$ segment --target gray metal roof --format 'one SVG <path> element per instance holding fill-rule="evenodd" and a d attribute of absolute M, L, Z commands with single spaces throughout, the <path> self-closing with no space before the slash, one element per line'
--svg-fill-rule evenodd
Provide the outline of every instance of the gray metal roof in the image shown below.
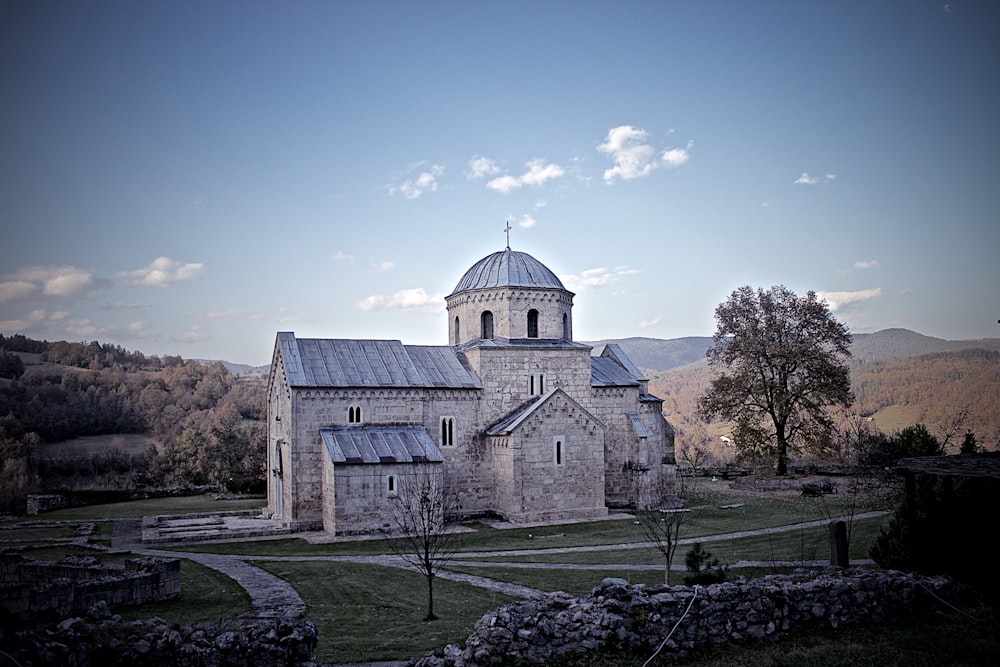
<path fill-rule="evenodd" d="M 595 387 L 628 386 L 635 386 L 640 383 L 630 374 L 628 370 L 615 359 L 611 357 L 591 357 L 591 385 Z"/>
<path fill-rule="evenodd" d="M 503 287 L 527 287 L 565 289 L 558 277 L 542 263 L 527 253 L 511 250 L 508 246 L 506 250 L 494 253 L 478 261 L 464 274 L 454 289 L 452 294 L 467 290 L 484 289 Z"/>
<path fill-rule="evenodd" d="M 614 359 L 626 369 L 635 380 L 640 381 L 646 380 L 644 375 L 634 364 L 617 343 L 608 343 L 605 347 L 601 354 L 601 357 L 610 357 Z"/>
<path fill-rule="evenodd" d="M 453 347 L 444 346 L 405 346 L 397 340 L 311 339 L 297 339 L 292 332 L 279 332 L 278 341 L 290 387 L 378 387 L 459 388 L 478 389 L 482 386 L 478 378 L 464 363 Z"/>
<path fill-rule="evenodd" d="M 647 438 L 649 434 L 645 426 L 642 422 L 638 414 L 639 413 L 631 412 L 628 415 L 631 421 L 636 436 L 640 438 Z"/>
<path fill-rule="evenodd" d="M 366 464 L 387 463 L 442 462 L 444 457 L 424 428 L 404 426 L 371 426 L 321 429 L 320 434 L 333 464 Z"/>

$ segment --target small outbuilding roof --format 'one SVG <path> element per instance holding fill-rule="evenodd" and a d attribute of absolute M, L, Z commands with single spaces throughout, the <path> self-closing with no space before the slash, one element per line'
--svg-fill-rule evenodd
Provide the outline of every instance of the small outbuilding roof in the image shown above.
<path fill-rule="evenodd" d="M 371 464 L 384 463 L 443 462 L 443 456 L 425 429 L 421 427 L 401 426 L 370 426 L 320 429 L 320 435 L 333 464 Z"/>

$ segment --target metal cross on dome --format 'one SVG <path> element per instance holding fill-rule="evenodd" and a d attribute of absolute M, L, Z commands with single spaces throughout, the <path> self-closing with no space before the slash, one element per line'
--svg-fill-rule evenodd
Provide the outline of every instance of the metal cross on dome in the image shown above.
<path fill-rule="evenodd" d="M 510 223 L 510 218 L 507 218 L 505 227 L 506 237 L 506 244 L 507 250 L 510 250 L 510 232 L 511 228 Z"/>

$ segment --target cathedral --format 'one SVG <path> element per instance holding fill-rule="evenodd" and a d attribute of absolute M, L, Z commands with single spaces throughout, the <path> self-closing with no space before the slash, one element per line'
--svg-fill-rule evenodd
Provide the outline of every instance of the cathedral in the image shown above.
<path fill-rule="evenodd" d="M 278 527 L 296 530 L 323 530 L 333 535 L 377 532 L 389 525 L 394 499 L 414 475 L 433 475 L 445 481 L 461 501 L 456 518 L 484 516 L 520 523 L 600 518 L 615 508 L 657 505 L 675 496 L 674 430 L 662 415 L 662 400 L 648 393 L 648 381 L 617 345 L 608 344 L 596 356 L 592 347 L 573 340 L 573 295 L 541 261 L 509 247 L 480 260 L 465 272 L 446 301 L 449 345 L 437 346 L 406 345 L 397 340 L 298 338 L 291 332 L 277 332 L 268 382 L 268 514 Z"/>

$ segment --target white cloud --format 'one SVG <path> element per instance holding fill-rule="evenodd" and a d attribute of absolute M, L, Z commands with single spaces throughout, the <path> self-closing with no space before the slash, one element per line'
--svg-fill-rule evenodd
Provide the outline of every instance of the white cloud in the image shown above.
<path fill-rule="evenodd" d="M 399 291 L 391 295 L 372 295 L 357 303 L 358 308 L 367 312 L 391 310 L 420 310 L 428 312 L 436 312 L 444 310 L 444 295 L 428 295 L 423 288 L 413 288 Z"/>
<path fill-rule="evenodd" d="M 542 160 L 534 160 L 526 163 L 527 170 L 519 176 L 503 175 L 488 181 L 487 187 L 503 194 L 507 194 L 526 185 L 540 187 L 549 181 L 563 176 L 565 172 L 561 166 L 555 163 L 546 163 Z"/>
<path fill-rule="evenodd" d="M 863 270 L 867 269 L 876 268 L 878 264 L 877 260 L 859 260 L 854 263 L 854 268 Z"/>
<path fill-rule="evenodd" d="M 827 292 L 816 292 L 818 299 L 827 303 L 831 311 L 836 311 L 851 305 L 879 297 L 883 294 L 881 288 L 874 288 L 865 290 L 851 291 Z"/>
<path fill-rule="evenodd" d="M 370 271 L 372 273 L 382 273 L 390 271 L 395 266 L 394 262 L 388 261 L 384 261 L 379 263 L 372 263 Z"/>
<path fill-rule="evenodd" d="M 99 326 L 95 324 L 89 319 L 72 319 L 67 321 L 64 327 L 64 331 L 69 335 L 83 338 L 87 338 L 108 333 L 108 329 Z"/>
<path fill-rule="evenodd" d="M 690 152 L 693 147 L 693 141 L 689 141 L 685 148 L 670 148 L 665 150 L 662 155 L 661 159 L 665 167 L 672 169 L 679 167 L 689 161 L 690 157 Z"/>
<path fill-rule="evenodd" d="M 24 280 L 9 280 L 0 282 L 0 303 L 10 302 L 26 298 L 31 296 L 39 290 L 39 286 L 32 282 Z"/>
<path fill-rule="evenodd" d="M 204 273 L 204 263 L 191 263 L 183 264 L 162 255 L 143 268 L 131 271 L 121 272 L 119 276 L 129 279 L 134 285 L 150 287 L 165 287 L 174 283 L 196 279 Z"/>
<path fill-rule="evenodd" d="M 506 194 L 521 187 L 520 181 L 515 177 L 508 175 L 504 175 L 491 180 L 487 183 L 487 187 L 501 193 Z"/>
<path fill-rule="evenodd" d="M 660 323 L 662 319 L 662 316 L 657 316 L 651 320 L 647 320 L 639 323 L 638 326 L 640 328 L 647 328 L 652 327 Z"/>
<path fill-rule="evenodd" d="M 335 261 L 350 261 L 354 259 L 353 255 L 347 254 L 342 251 L 338 251 L 338 252 L 330 257 Z"/>
<path fill-rule="evenodd" d="M 32 297 L 39 293 L 47 297 L 64 298 L 86 297 L 99 290 L 109 287 L 111 282 L 98 277 L 91 271 L 68 265 L 58 266 L 37 266 L 20 268 L 15 274 L 0 282 L 0 303 L 21 300 Z"/>
<path fill-rule="evenodd" d="M 597 150 L 613 159 L 614 166 L 604 171 L 603 178 L 606 183 L 611 184 L 617 179 L 630 180 L 646 176 L 656 169 L 662 167 L 673 169 L 679 167 L 689 161 L 693 142 L 689 141 L 685 147 L 673 147 L 665 149 L 657 159 L 655 147 L 646 142 L 648 134 L 645 130 L 629 125 L 621 125 L 610 130 L 604 142 L 597 146 Z"/>
<path fill-rule="evenodd" d="M 500 169 L 494 160 L 481 156 L 474 156 L 468 163 L 467 179 L 480 179 L 500 173 Z"/>
<path fill-rule="evenodd" d="M 392 186 L 389 190 L 389 195 L 395 195 L 397 192 L 401 194 L 407 199 L 416 199 L 422 196 L 426 192 L 432 192 L 437 191 L 438 187 L 437 178 L 441 176 L 444 172 L 444 168 L 439 165 L 431 165 L 429 169 L 421 172 L 418 176 L 412 179 L 408 179 L 398 186 Z"/>
<path fill-rule="evenodd" d="M 647 131 L 628 125 L 624 125 L 613 128 L 609 131 L 605 141 L 597 147 L 599 152 L 603 153 L 611 158 L 615 166 L 604 171 L 603 177 L 606 182 L 611 183 L 616 178 L 628 180 L 647 175 L 655 168 L 654 149 L 651 145 L 644 143 L 647 136 Z"/>
<path fill-rule="evenodd" d="M 836 178 L 836 174 L 828 173 L 822 177 L 810 175 L 808 171 L 804 171 L 799 178 L 794 181 L 793 184 L 808 185 L 815 185 L 823 183 L 828 183 L 834 181 Z"/>
<path fill-rule="evenodd" d="M 28 329 L 32 323 L 26 320 L 19 320 L 0 320 L 0 331 L 11 333 L 19 333 Z"/>
<path fill-rule="evenodd" d="M 525 229 L 529 229 L 534 227 L 537 223 L 535 219 L 531 215 L 525 214 L 518 220 L 517 224 L 520 228 Z"/>
<path fill-rule="evenodd" d="M 618 267 L 611 269 L 604 267 L 599 267 L 585 270 L 579 274 L 571 274 L 559 277 L 568 289 L 575 292 L 583 292 L 595 290 L 618 281 L 624 276 L 638 274 L 638 270 L 627 267 Z"/>

